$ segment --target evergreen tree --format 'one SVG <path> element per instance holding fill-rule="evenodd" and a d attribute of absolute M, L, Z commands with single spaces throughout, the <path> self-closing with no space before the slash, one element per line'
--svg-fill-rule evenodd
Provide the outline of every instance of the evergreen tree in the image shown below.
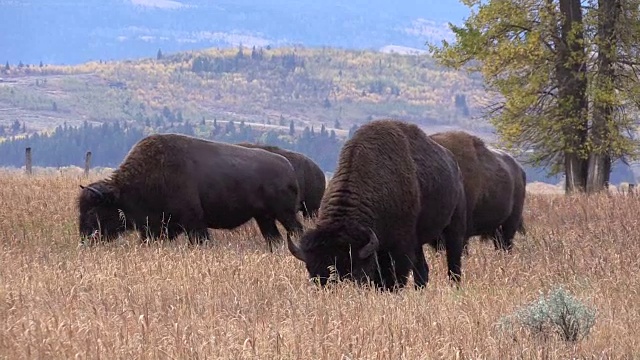
<path fill-rule="evenodd" d="M 17 120 L 15 120 L 12 125 L 11 129 L 13 134 L 17 134 L 19 131 L 21 127 L 21 125 L 19 121 Z"/>
<path fill-rule="evenodd" d="M 289 126 L 289 134 L 290 136 L 294 136 L 295 134 L 295 125 L 293 120 L 291 120 Z"/>

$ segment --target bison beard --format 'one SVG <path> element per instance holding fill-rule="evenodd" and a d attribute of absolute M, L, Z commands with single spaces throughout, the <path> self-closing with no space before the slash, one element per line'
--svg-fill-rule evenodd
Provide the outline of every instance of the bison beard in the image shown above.
<path fill-rule="evenodd" d="M 526 192 L 526 173 L 520 164 L 510 155 L 502 151 L 489 148 L 482 139 L 462 131 L 450 131 L 429 135 L 432 139 L 452 152 L 458 163 L 463 174 L 465 191 L 467 198 L 467 231 L 463 248 L 467 249 L 469 237 L 480 235 L 482 239 L 492 239 L 496 249 L 509 250 L 513 247 L 513 239 L 517 231 L 524 234 L 524 228 L 522 216 Z M 433 246 L 441 248 L 441 244 Z"/>
<path fill-rule="evenodd" d="M 323 195 L 326 187 L 326 179 L 324 173 L 318 165 L 305 155 L 297 152 L 287 150 L 274 146 L 260 144 L 242 143 L 238 143 L 237 145 L 250 148 L 259 148 L 284 156 L 292 165 L 296 174 L 300 192 L 300 209 L 304 217 L 308 219 L 316 215 Z"/>
<path fill-rule="evenodd" d="M 282 239 L 274 221 L 279 221 L 289 233 L 300 233 L 303 227 L 296 217 L 299 199 L 297 181 L 291 164 L 282 156 L 259 149 L 252 149 L 175 134 L 157 134 L 146 137 L 136 144 L 110 178 L 83 187 L 78 197 L 79 231 L 82 236 L 89 237 L 97 232 L 99 238 L 110 240 L 128 230 L 136 229 L 143 239 L 166 237 L 171 240 L 183 233 L 187 234 L 191 242 L 201 242 L 210 239 L 208 228 L 233 229 L 254 217 L 270 248 Z"/>
<path fill-rule="evenodd" d="M 456 282 L 460 280 L 462 239 L 465 231 L 466 209 L 461 177 L 456 164 L 449 152 L 429 139 L 417 126 L 394 120 L 377 120 L 369 123 L 358 129 L 342 148 L 337 169 L 322 198 L 316 228 L 303 233 L 298 247 L 288 236 L 288 249 L 295 257 L 304 262 L 310 277 L 319 280 L 320 286 L 337 279 L 349 279 L 361 284 L 371 282 L 377 287 L 387 290 L 405 287 L 410 270 L 414 273 L 415 287 L 423 287 L 428 281 L 428 268 L 422 246 L 442 234 L 446 239 L 449 277 Z"/>

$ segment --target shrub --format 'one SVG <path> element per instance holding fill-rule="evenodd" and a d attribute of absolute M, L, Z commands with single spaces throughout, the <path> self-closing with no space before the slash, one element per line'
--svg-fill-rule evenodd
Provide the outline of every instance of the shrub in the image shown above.
<path fill-rule="evenodd" d="M 574 342 L 583 338 L 588 335 L 592 327 L 595 323 L 596 313 L 595 309 L 587 306 L 571 295 L 564 288 L 560 287 L 550 292 L 547 297 L 542 296 L 536 301 L 518 310 L 512 315 L 506 317 L 501 320 L 502 329 L 512 330 L 515 323 L 526 328 L 533 333 L 537 335 L 547 335 L 553 332 L 557 333 L 566 341 L 570 341 Z"/>

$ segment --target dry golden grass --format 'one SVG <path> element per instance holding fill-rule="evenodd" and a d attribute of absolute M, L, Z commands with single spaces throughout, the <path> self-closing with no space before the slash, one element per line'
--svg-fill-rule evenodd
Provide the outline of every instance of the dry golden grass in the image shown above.
<path fill-rule="evenodd" d="M 206 247 L 189 247 L 182 241 L 172 244 L 139 245 L 136 235 L 114 244 L 79 247 L 74 203 L 79 184 L 87 181 L 71 175 L 37 175 L 30 178 L 17 174 L 0 174 L 0 357 L 13 359 L 30 358 L 77 358 L 134 359 L 148 358 L 357 359 L 395 359 L 636 358 L 640 357 L 640 249 L 638 215 L 640 198 L 619 196 L 586 198 L 545 195 L 529 195 L 526 213 L 528 236 L 518 236 L 512 256 L 495 252 L 491 245 L 473 241 L 470 254 L 463 262 L 464 280 L 460 291 L 447 285 L 444 256 L 436 256 L 429 248 L 427 255 L 433 273 L 427 289 L 419 292 L 411 288 L 395 293 L 380 293 L 346 284 L 322 291 L 308 284 L 305 267 L 282 247 L 274 254 L 267 253 L 264 243 L 253 223 L 232 232 L 214 231 L 216 244 Z M 512 312 L 561 284 L 584 302 L 597 308 L 597 321 L 588 337 L 572 345 L 554 337 L 545 341 L 521 329 L 512 334 L 501 333 L 495 323 Z"/>

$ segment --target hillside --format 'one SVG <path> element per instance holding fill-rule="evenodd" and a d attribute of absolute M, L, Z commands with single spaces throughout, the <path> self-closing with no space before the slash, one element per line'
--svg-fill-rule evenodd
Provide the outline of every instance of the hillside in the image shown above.
<path fill-rule="evenodd" d="M 378 49 L 387 45 L 409 46 L 424 49 L 425 40 L 446 38 L 452 36 L 445 22 L 460 23 L 469 10 L 457 0 L 442 1 L 398 2 L 352 0 L 348 2 L 337 0 L 314 1 L 310 0 L 263 0 L 259 1 L 239 0 L 111 0 L 18 1 L 0 0 L 0 32 L 2 36 L 1 64 L 35 63 L 76 64 L 92 60 L 113 60 L 130 59 L 154 55 L 158 48 L 168 52 L 183 51 L 208 47 L 249 46 L 278 46 L 300 44 L 307 46 L 329 46 L 362 49 Z"/>
<path fill-rule="evenodd" d="M 489 133 L 489 124 L 472 119 L 491 98 L 482 87 L 482 78 L 440 68 L 427 56 L 357 50 L 293 48 L 267 48 L 212 49 L 163 55 L 134 61 L 92 62 L 74 66 L 12 66 L 0 68 L 3 79 L 0 83 L 0 125 L 9 128 L 13 124 L 23 125 L 27 132 L 51 129 L 65 122 L 69 125 L 122 121 L 153 128 L 160 122 L 178 123 L 217 119 L 243 121 L 257 125 L 287 128 L 291 120 L 300 126 L 336 128 L 337 135 L 346 135 L 347 128 L 374 118 L 392 116 L 418 123 L 427 129 L 436 130 L 445 127 L 460 127 L 480 133 Z M 23 129 L 19 126 L 12 134 L 17 135 Z"/>

